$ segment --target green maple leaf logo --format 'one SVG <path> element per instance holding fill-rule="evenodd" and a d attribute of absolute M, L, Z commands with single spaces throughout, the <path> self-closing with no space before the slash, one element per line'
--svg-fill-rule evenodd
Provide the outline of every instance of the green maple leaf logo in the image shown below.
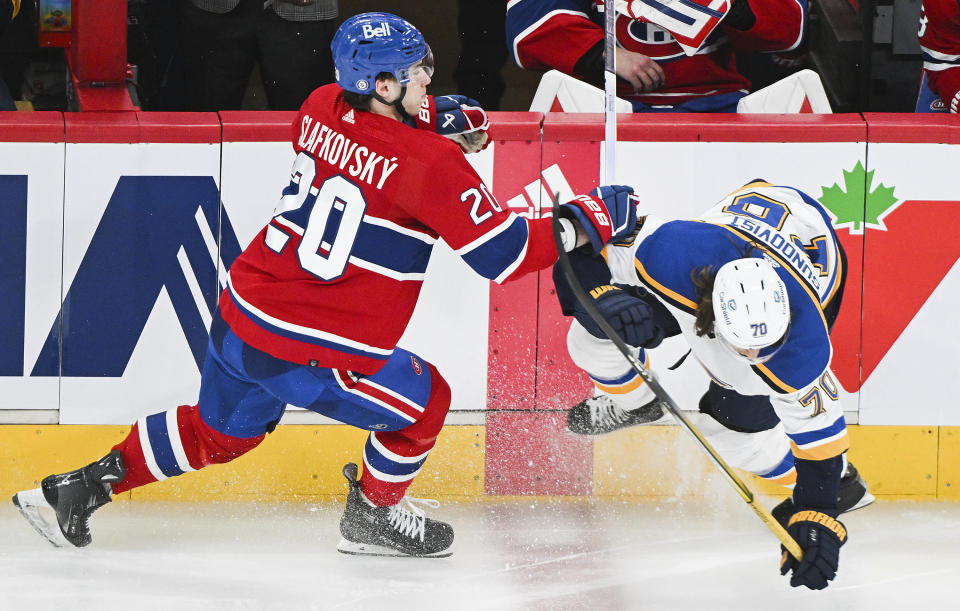
<path fill-rule="evenodd" d="M 888 230 L 882 219 L 894 209 L 900 201 L 893 195 L 894 187 L 887 187 L 881 183 L 871 191 L 874 171 L 866 172 L 862 164 L 858 161 L 856 166 L 850 171 L 843 170 L 844 188 L 835 183 L 830 187 L 822 187 L 822 194 L 818 201 L 832 214 L 835 228 L 848 227 L 851 233 L 863 233 L 865 226 L 884 231 Z"/>

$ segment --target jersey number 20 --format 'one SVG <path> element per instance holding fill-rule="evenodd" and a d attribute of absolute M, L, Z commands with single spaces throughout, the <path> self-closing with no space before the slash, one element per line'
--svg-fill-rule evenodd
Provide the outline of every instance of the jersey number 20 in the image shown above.
<path fill-rule="evenodd" d="M 331 280 L 343 274 L 366 209 L 366 199 L 358 186 L 340 175 L 330 177 L 317 187 L 312 186 L 316 174 L 315 161 L 308 155 L 301 152 L 295 161 L 290 184 L 285 190 L 277 207 L 274 222 L 300 235 L 300 243 L 297 249 L 298 260 L 302 269 L 324 280 Z M 271 224 L 267 226 L 266 243 L 274 252 L 281 253 L 290 236 Z M 304 223 L 303 212 L 308 213 Z"/>

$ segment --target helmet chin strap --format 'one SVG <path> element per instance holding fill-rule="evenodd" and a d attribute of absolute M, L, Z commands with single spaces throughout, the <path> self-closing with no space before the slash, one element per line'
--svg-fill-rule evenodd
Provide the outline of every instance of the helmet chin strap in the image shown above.
<path fill-rule="evenodd" d="M 412 118 L 412 117 L 405 109 L 402 104 L 407 88 L 405 84 L 402 84 L 400 94 L 396 100 L 392 102 L 388 101 L 375 91 L 371 95 L 376 99 L 385 105 L 392 106 L 400 113 L 402 121 L 406 121 Z"/>

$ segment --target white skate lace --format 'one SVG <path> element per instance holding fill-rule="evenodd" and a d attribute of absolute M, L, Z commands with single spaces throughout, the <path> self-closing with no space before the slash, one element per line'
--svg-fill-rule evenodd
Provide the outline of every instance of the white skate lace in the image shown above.
<path fill-rule="evenodd" d="M 616 406 L 610 398 L 606 396 L 599 396 L 592 399 L 588 402 L 591 420 L 596 424 L 603 426 L 609 426 L 621 423 L 627 419 L 628 415 L 625 411 Z"/>
<path fill-rule="evenodd" d="M 388 518 L 390 524 L 397 531 L 410 538 L 419 538 L 420 542 L 424 540 L 426 516 L 422 509 L 415 505 L 420 504 L 435 509 L 439 507 L 440 503 L 432 499 L 424 499 L 413 497 L 405 497 L 398 503 L 390 507 Z"/>

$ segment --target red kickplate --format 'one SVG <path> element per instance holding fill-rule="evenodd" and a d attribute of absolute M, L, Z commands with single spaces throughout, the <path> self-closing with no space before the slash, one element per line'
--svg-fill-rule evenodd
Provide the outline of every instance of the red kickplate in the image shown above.
<path fill-rule="evenodd" d="M 567 333 L 573 318 L 563 316 L 553 283 L 551 269 L 540 272 L 540 288 L 539 310 L 537 322 L 537 359 L 536 398 L 534 410 L 567 410 L 593 394 L 593 385 L 585 372 L 574 364 L 569 355 L 567 347 Z"/>
<path fill-rule="evenodd" d="M 566 412 L 537 412 L 515 411 L 511 412 L 488 413 L 486 423 L 486 461 L 485 494 L 493 495 L 590 495 L 592 491 L 593 445 L 591 439 L 578 436 L 566 431 Z"/>

